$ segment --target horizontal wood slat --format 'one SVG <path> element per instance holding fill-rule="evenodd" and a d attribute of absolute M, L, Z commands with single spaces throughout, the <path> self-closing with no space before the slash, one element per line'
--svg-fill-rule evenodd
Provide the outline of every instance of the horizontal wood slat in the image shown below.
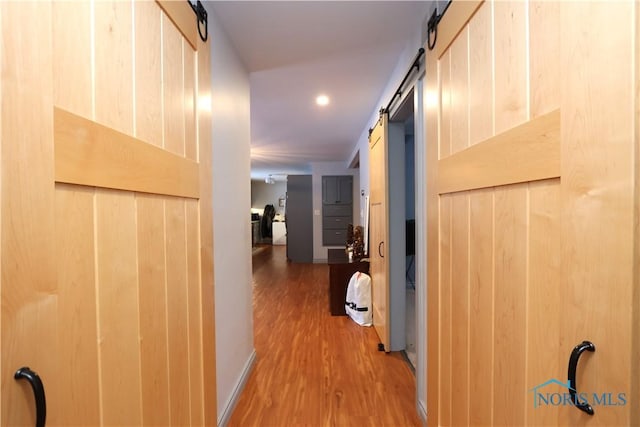
<path fill-rule="evenodd" d="M 147 143 L 56 107 L 54 109 L 55 181 L 60 182 L 123 190 L 192 198 L 199 198 L 199 164 L 193 161 L 183 158 Z"/>
<path fill-rule="evenodd" d="M 436 54 L 436 58 L 440 58 L 467 23 L 475 13 L 484 0 L 474 0 L 456 1 L 454 0 L 449 6 L 441 21 L 438 25 L 438 30 L 436 44 L 434 48 Z M 442 11 L 437 12 L 442 14 Z"/>
<path fill-rule="evenodd" d="M 539 117 L 443 159 L 438 162 L 438 193 L 440 194 L 553 178 L 560 177 L 560 109 Z"/>
<path fill-rule="evenodd" d="M 194 50 L 197 50 L 198 29 L 197 26 L 198 24 L 196 16 L 187 0 L 156 0 L 157 3 L 189 43 Z"/>

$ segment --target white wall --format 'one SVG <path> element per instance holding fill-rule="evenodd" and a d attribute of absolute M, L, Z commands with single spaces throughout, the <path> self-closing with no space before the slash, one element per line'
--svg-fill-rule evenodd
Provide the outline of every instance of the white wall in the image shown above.
<path fill-rule="evenodd" d="M 211 62 L 213 118 L 213 191 L 215 301 L 218 423 L 229 417 L 231 408 L 255 357 L 253 342 L 253 326 L 250 209 L 250 107 L 249 76 L 220 27 L 214 15 L 209 12 L 209 38 L 211 42 Z"/>
<path fill-rule="evenodd" d="M 311 162 L 312 178 L 312 188 L 313 196 L 312 200 L 313 208 L 313 240 L 314 242 L 313 255 L 314 262 L 323 262 L 327 260 L 327 247 L 323 246 L 322 237 L 322 175 L 351 175 L 354 177 L 353 182 L 353 213 L 354 225 L 362 225 L 363 223 L 359 221 L 360 201 L 359 203 L 360 183 L 358 169 L 349 169 L 346 161 L 344 162 Z"/>

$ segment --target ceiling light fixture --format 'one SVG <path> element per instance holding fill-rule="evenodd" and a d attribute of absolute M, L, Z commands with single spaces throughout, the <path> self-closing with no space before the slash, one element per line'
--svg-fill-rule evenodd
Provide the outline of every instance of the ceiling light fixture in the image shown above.
<path fill-rule="evenodd" d="M 329 99 L 327 95 L 320 95 L 316 97 L 316 104 L 320 106 L 325 106 L 329 104 Z"/>

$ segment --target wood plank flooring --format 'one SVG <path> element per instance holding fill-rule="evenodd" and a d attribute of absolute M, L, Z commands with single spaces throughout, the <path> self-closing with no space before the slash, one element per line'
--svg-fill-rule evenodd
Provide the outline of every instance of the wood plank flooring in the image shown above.
<path fill-rule="evenodd" d="M 328 293 L 328 266 L 321 264 L 293 264 L 286 261 L 285 246 L 268 248 L 255 254 L 253 258 L 254 316 L 254 335 L 257 361 L 228 425 L 231 426 L 421 426 L 421 421 L 415 410 L 415 379 L 406 362 L 399 353 L 377 352 L 378 339 L 373 328 L 361 327 L 346 317 L 332 317 L 329 312 Z"/>

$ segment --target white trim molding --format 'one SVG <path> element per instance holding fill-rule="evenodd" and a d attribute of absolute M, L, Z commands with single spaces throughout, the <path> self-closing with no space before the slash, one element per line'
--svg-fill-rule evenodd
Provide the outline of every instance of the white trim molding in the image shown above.
<path fill-rule="evenodd" d="M 255 348 L 251 353 L 244 367 L 237 383 L 218 420 L 218 426 L 223 427 L 227 425 L 235 408 L 241 394 L 244 389 L 249 376 L 253 369 L 256 359 L 256 352 Z"/>

